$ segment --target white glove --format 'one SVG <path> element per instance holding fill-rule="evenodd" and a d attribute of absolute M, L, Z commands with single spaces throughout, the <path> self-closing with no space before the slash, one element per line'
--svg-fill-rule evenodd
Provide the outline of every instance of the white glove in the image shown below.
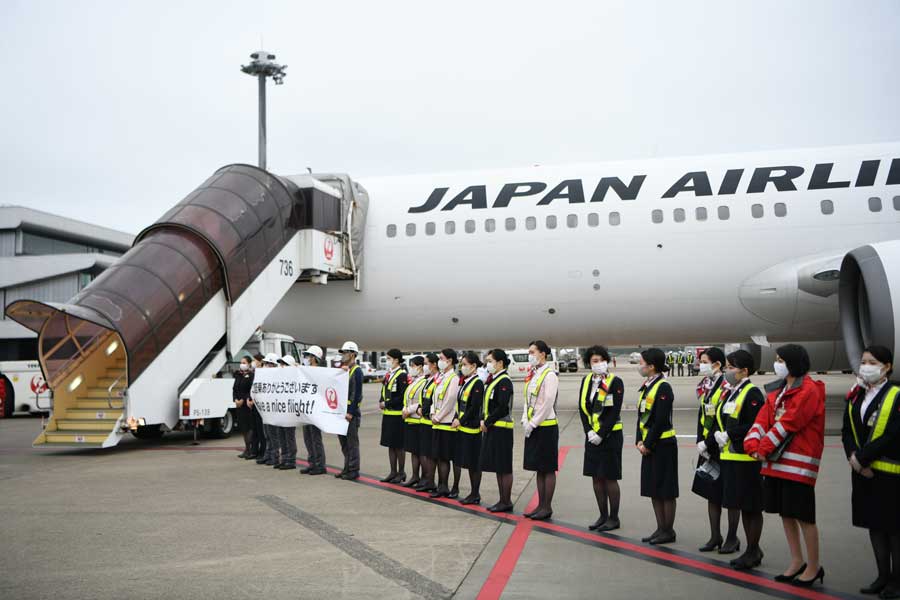
<path fill-rule="evenodd" d="M 858 473 L 862 472 L 863 467 L 856 457 L 855 451 L 851 456 L 849 460 L 850 465 L 853 470 Z"/>
<path fill-rule="evenodd" d="M 524 426 L 524 429 L 525 437 L 528 438 L 535 428 L 530 422 L 526 422 Z"/>
<path fill-rule="evenodd" d="M 698 453 L 702 455 L 707 452 L 707 446 L 705 442 L 706 441 L 700 441 L 697 445 L 697 449 Z"/>
<path fill-rule="evenodd" d="M 589 430 L 587 434 L 587 438 L 590 443 L 594 445 L 598 445 L 602 442 L 602 438 L 593 430 Z"/>
<path fill-rule="evenodd" d="M 729 440 L 729 436 L 728 436 L 727 432 L 720 431 L 716 431 L 714 434 L 715 439 L 718 444 L 720 448 L 724 448 L 727 444 Z"/>
<path fill-rule="evenodd" d="M 527 415 L 523 410 L 523 413 L 520 421 L 522 426 L 525 427 L 528 422 Z"/>

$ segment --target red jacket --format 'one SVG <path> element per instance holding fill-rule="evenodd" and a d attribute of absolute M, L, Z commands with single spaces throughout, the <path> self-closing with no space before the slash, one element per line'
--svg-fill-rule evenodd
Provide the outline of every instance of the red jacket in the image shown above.
<path fill-rule="evenodd" d="M 825 387 L 823 382 L 813 380 L 808 375 L 788 389 L 778 398 L 785 384 L 781 382 L 773 388 L 767 386 L 768 396 L 755 421 L 744 440 L 744 450 L 749 454 L 755 453 L 763 460 L 762 475 L 791 480 L 815 486 L 824 446 L 825 409 Z M 776 463 L 764 459 L 785 439 L 789 433 L 795 434 L 787 449 Z"/>

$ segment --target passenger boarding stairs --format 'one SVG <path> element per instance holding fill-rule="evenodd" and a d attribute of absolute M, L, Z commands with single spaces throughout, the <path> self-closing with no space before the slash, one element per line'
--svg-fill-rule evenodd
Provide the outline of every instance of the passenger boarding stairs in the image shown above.
<path fill-rule="evenodd" d="M 52 414 L 46 427 L 34 442 L 34 446 L 115 446 L 129 431 L 139 437 L 156 437 L 195 416 L 183 413 L 178 397 L 193 379 L 212 377 L 239 352 L 293 285 L 327 284 L 328 279 L 351 279 L 358 291 L 362 233 L 368 197 L 364 189 L 345 175 L 279 177 L 249 165 L 230 165 L 221 169 L 137 237 L 132 248 L 65 305 L 23 299 L 7 306 L 5 314 L 38 334 L 39 362 L 53 394 Z"/>

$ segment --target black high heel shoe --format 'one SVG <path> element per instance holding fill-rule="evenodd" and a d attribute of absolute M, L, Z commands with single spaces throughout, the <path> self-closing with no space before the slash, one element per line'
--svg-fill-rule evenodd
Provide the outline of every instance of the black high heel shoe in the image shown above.
<path fill-rule="evenodd" d="M 697 549 L 701 552 L 710 552 L 719 549 L 723 543 L 723 539 L 720 537 L 716 538 L 712 538 L 708 541 L 702 546 Z"/>
<path fill-rule="evenodd" d="M 884 590 L 887 585 L 889 580 L 887 577 L 883 577 L 879 576 L 876 580 L 867 586 L 862 588 L 859 590 L 861 594 L 872 595 L 878 595 Z"/>
<path fill-rule="evenodd" d="M 804 580 L 799 578 L 795 578 L 792 582 L 793 585 L 800 587 L 804 587 L 808 588 L 813 586 L 813 585 L 817 580 L 823 584 L 824 580 L 825 573 L 824 568 L 820 566 L 820 567 L 813 579 L 809 580 Z"/>
<path fill-rule="evenodd" d="M 795 573 L 787 575 L 781 574 L 775 576 L 774 579 L 776 582 L 789 583 L 794 581 L 794 579 L 805 571 L 807 565 L 804 563 Z"/>

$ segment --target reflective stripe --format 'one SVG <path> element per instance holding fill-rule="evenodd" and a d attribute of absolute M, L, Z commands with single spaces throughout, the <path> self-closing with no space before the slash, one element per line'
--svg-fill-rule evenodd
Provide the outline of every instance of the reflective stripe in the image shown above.
<path fill-rule="evenodd" d="M 440 424 L 433 424 L 432 427 L 433 429 L 440 430 L 455 432 L 457 430 L 452 427 L 452 423 L 448 424 L 442 424 L 438 423 Z"/>
<path fill-rule="evenodd" d="M 487 387 L 485 392 L 483 408 L 484 417 L 485 421 L 489 415 L 489 403 L 493 396 L 494 389 L 502 380 L 511 380 L 506 371 L 490 383 Z M 511 415 L 513 398 L 511 395 L 510 400 L 509 413 L 501 420 L 496 421 L 494 426 L 513 428 L 513 424 Z"/>
<path fill-rule="evenodd" d="M 793 474 L 815 480 L 818 476 L 818 472 L 798 467 L 776 463 L 766 463 L 766 468 L 775 471 Z"/>
<path fill-rule="evenodd" d="M 612 431 L 618 431 L 623 430 L 623 424 L 620 422 L 618 422 L 612 427 Z"/>
<path fill-rule="evenodd" d="M 513 429 L 515 424 L 511 421 L 496 421 L 493 425 L 492 427 L 495 427 Z"/>
<path fill-rule="evenodd" d="M 894 475 L 900 475 L 900 462 L 883 458 L 873 461 L 870 465 L 871 469 L 881 472 Z"/>
<path fill-rule="evenodd" d="M 583 381 L 580 398 L 580 408 L 582 412 L 587 417 L 591 427 L 595 432 L 599 432 L 602 426 L 600 419 L 600 413 L 595 413 L 588 409 L 587 402 L 589 393 L 593 379 L 592 375 L 587 375 Z M 610 373 L 602 382 L 602 386 L 598 386 L 598 397 L 601 392 L 603 397 L 600 401 L 602 406 L 614 406 L 612 398 L 608 403 L 606 399 L 610 397 L 608 391 L 616 376 Z M 621 417 L 614 426 L 613 430 L 617 430 L 616 426 L 621 430 Z M 603 386 L 607 388 L 603 392 Z"/>
<path fill-rule="evenodd" d="M 533 398 L 536 400 L 543 382 L 546 377 L 552 370 L 547 366 L 538 378 L 535 384 L 533 395 L 530 392 L 530 381 L 526 383 L 525 389 L 526 407 L 526 412 L 528 420 L 532 419 L 534 412 L 534 405 L 529 400 L 529 398 Z M 553 422 L 546 421 L 542 422 L 539 426 L 546 426 L 558 424 L 555 418 L 551 421 Z M 554 401 L 554 409 L 555 407 L 555 399 Z"/>
<path fill-rule="evenodd" d="M 820 460 L 809 456 L 795 453 L 791 452 L 785 452 L 782 454 L 782 458 L 799 462 L 802 462 L 817 466 L 821 465 L 820 464 Z"/>
<path fill-rule="evenodd" d="M 771 441 L 773 445 L 777 447 L 781 441 L 773 430 L 768 432 L 765 437 Z"/>
<path fill-rule="evenodd" d="M 550 420 L 546 420 L 542 422 L 539 426 L 541 427 L 552 426 L 557 425 L 558 423 L 557 419 L 552 419 Z"/>
<path fill-rule="evenodd" d="M 676 435 L 674 428 L 663 433 L 660 437 L 660 439 L 665 439 L 673 437 Z"/>
<path fill-rule="evenodd" d="M 385 410 L 381 413 L 385 416 L 402 416 L 402 410 Z"/>
<path fill-rule="evenodd" d="M 480 434 L 481 432 L 479 428 L 471 428 L 460 426 L 459 428 L 458 426 L 458 431 L 468 434 Z"/>
<path fill-rule="evenodd" d="M 661 376 L 649 390 L 645 388 L 639 396 L 639 402 L 638 406 L 639 414 L 639 428 L 642 434 L 642 438 L 646 438 L 648 430 L 646 426 L 652 408 L 655 402 L 656 393 L 663 382 L 663 378 Z M 674 427 L 661 434 L 660 439 L 666 439 L 676 436 L 676 431 Z"/>
<path fill-rule="evenodd" d="M 383 383 L 382 390 L 382 401 L 386 403 L 389 399 L 390 393 L 390 388 L 396 381 L 400 374 L 407 374 L 402 368 L 398 368 L 397 372 L 391 377 L 387 383 Z"/>
<path fill-rule="evenodd" d="M 881 404 L 878 409 L 878 415 L 876 419 L 876 423 L 870 435 L 869 442 L 882 436 L 885 430 L 897 396 L 900 391 L 896 386 L 890 389 L 886 394 Z"/>
<path fill-rule="evenodd" d="M 774 428 L 782 438 L 786 436 L 787 432 L 785 428 L 781 423 L 782 422 L 776 422 L 774 426 Z"/>
<path fill-rule="evenodd" d="M 723 384 L 719 386 L 710 398 L 706 393 L 700 400 L 701 409 L 700 420 L 700 424 L 704 438 L 708 437 L 714 422 L 718 416 L 705 414 L 707 409 L 711 404 L 714 408 L 716 415 L 721 404 L 723 389 Z"/>
<path fill-rule="evenodd" d="M 409 417 L 404 420 L 406 424 L 411 425 L 417 425 L 421 424 L 421 420 L 422 419 Z"/>
<path fill-rule="evenodd" d="M 745 440 L 750 439 L 755 439 L 759 440 L 762 436 L 757 432 L 753 432 L 745 436 Z"/>
<path fill-rule="evenodd" d="M 429 380 L 426 378 L 421 378 L 406 388 L 403 401 L 404 408 L 408 408 L 410 399 L 414 398 Z M 410 416 L 405 419 L 405 422 L 412 425 L 419 424 L 421 421 L 419 417 Z"/>
<path fill-rule="evenodd" d="M 897 397 L 900 392 L 900 387 L 892 386 L 886 393 L 877 411 L 876 421 L 875 425 L 870 431 L 869 437 L 866 443 L 870 443 L 882 436 L 886 428 Z M 869 466 L 874 470 L 893 475 L 900 475 L 900 462 L 886 458 L 880 458 L 871 462 Z M 848 402 L 849 419 L 854 440 L 858 448 L 862 447 L 859 441 L 852 412 L 853 403 Z"/>

